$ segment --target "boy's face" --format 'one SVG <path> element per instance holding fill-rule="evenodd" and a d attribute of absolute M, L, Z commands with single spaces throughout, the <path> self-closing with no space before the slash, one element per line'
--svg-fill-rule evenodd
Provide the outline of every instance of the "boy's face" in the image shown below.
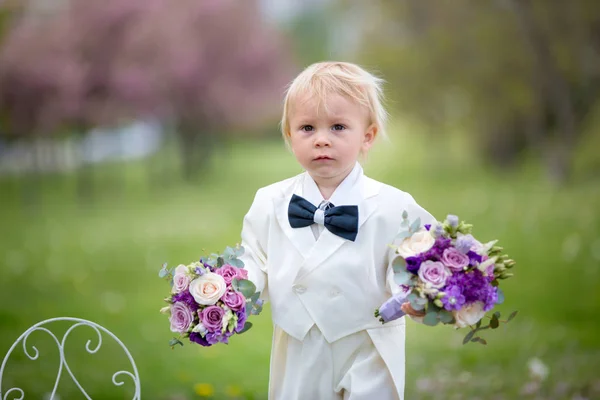
<path fill-rule="evenodd" d="M 319 107 L 315 99 L 307 96 L 298 98 L 290 114 L 290 142 L 292 150 L 299 163 L 308 171 L 318 184 L 328 181 L 337 181 L 338 185 L 353 168 L 360 154 L 365 153 L 369 150 L 377 134 L 377 127 L 369 124 L 369 112 L 365 107 L 342 95 L 335 94 L 327 96 L 326 107 Z"/>

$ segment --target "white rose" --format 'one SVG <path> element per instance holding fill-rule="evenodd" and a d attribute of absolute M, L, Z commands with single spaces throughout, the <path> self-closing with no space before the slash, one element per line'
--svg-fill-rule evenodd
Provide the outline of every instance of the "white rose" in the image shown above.
<path fill-rule="evenodd" d="M 186 266 L 181 264 L 176 269 L 173 277 L 173 281 L 172 292 L 175 293 L 179 293 L 183 291 L 188 288 L 191 279 L 187 273 L 188 269 Z"/>
<path fill-rule="evenodd" d="M 397 252 L 401 257 L 405 258 L 415 256 L 420 253 L 427 251 L 432 248 L 435 242 L 435 239 L 428 230 L 423 229 L 415 233 L 410 237 L 404 239 L 397 248 Z"/>
<path fill-rule="evenodd" d="M 454 313 L 454 317 L 456 321 L 455 326 L 457 328 L 463 328 L 475 324 L 485 316 L 485 311 L 483 311 L 484 305 L 482 302 L 476 302 L 465 306 L 459 310 Z"/>
<path fill-rule="evenodd" d="M 197 303 L 203 305 L 214 305 L 221 297 L 227 289 L 226 282 L 222 276 L 214 273 L 209 272 L 193 280 L 189 285 L 189 291 Z"/>

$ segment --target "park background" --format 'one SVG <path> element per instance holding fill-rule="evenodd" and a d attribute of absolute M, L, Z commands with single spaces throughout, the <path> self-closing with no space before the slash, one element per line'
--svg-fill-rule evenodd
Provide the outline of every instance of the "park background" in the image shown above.
<path fill-rule="evenodd" d="M 46 318 L 69 316 L 93 320 L 115 333 L 130 350 L 139 368 L 143 399 L 266 399 L 271 329 L 269 307 L 256 319 L 253 329 L 226 345 L 204 348 L 189 344 L 171 350 L 167 317 L 158 313 L 169 285 L 157 277 L 161 265 L 185 263 L 238 242 L 242 220 L 258 188 L 301 172 L 279 135 L 278 124 L 284 87 L 308 63 L 329 59 L 357 62 L 384 78 L 390 121 L 389 140 L 380 140 L 364 163 L 367 175 L 411 193 L 419 203 L 441 220 L 450 212 L 475 225 L 474 234 L 482 240 L 497 239 L 517 264 L 514 277 L 502 283 L 507 299 L 499 309 L 504 315 L 518 309 L 518 317 L 496 330 L 484 332 L 489 345 L 462 344 L 463 332 L 447 327 L 431 328 L 408 322 L 406 399 L 600 399 L 600 75 L 600 3 L 591 0 L 555 1 L 537 0 L 427 1 L 275 0 L 103 0 L 4 0 L 0 5 L 0 345 L 2 356 L 26 328 Z M 132 382 L 116 389 L 109 380 L 115 371 L 128 368 L 124 353 L 106 337 L 98 355 L 86 354 L 84 344 L 96 334 L 84 327 L 75 331 L 65 349 L 69 364 L 93 399 L 132 398 Z M 47 398 L 57 374 L 57 347 L 38 331 L 28 340 L 42 352 L 39 361 L 27 360 L 20 346 L 8 362 L 1 388 L 23 387 L 27 398 Z M 65 376 L 58 389 L 61 400 L 84 398 Z"/>

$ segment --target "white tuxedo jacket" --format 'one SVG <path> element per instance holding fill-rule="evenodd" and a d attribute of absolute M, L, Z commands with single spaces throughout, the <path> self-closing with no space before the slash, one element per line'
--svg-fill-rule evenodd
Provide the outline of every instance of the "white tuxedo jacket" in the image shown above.
<path fill-rule="evenodd" d="M 383 327 L 374 316 L 374 311 L 396 291 L 391 264 L 393 252 L 388 245 L 393 243 L 399 230 L 403 211 L 408 211 L 410 221 L 420 217 L 423 224 L 433 222 L 434 218 L 414 201 L 412 195 L 364 176 L 362 169 L 357 162 L 351 188 L 352 197 L 359 209 L 359 223 L 358 234 L 354 242 L 339 237 L 324 229 L 316 240 L 310 227 L 292 228 L 288 221 L 288 206 L 293 193 L 303 197 L 304 179 L 313 179 L 305 172 L 292 178 L 258 189 L 251 207 L 244 219 L 242 234 L 242 245 L 246 249 L 242 258 L 250 278 L 271 304 L 273 322 L 295 339 L 301 340 L 315 323 L 329 343 L 360 330 Z M 404 325 L 404 317 L 383 326 Z"/>

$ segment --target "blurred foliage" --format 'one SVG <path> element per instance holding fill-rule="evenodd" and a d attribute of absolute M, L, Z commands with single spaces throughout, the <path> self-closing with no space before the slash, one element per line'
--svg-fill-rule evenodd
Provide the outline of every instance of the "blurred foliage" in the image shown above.
<path fill-rule="evenodd" d="M 0 51 L 0 110 L 6 135 L 23 136 L 51 135 L 60 132 L 83 132 L 96 126 L 112 126 L 135 119 L 156 118 L 179 137 L 185 173 L 189 175 L 199 170 L 208 156 L 214 142 L 227 132 L 243 126 L 247 132 L 279 117 L 281 94 L 290 76 L 291 61 L 283 37 L 262 18 L 255 1 L 182 1 L 175 7 L 167 0 L 112 0 L 101 2 L 74 0 L 62 3 L 57 2 L 51 10 L 33 10 L 17 14 Z"/>
<path fill-rule="evenodd" d="M 569 180 L 574 163 L 573 159 L 578 143 L 600 135 L 600 125 L 594 119 L 598 112 L 600 93 L 600 2 L 577 0 L 567 2 L 538 0 L 498 0 L 445 2 L 409 0 L 403 2 L 374 1 L 365 6 L 365 33 L 361 58 L 370 65 L 378 66 L 389 83 L 394 103 L 401 117 L 417 120 L 438 135 L 460 132 L 478 144 L 482 160 L 502 166 L 509 166 L 520 160 L 522 155 L 532 155 L 542 160 L 551 179 L 557 182 Z M 587 165 L 598 168 L 596 156 Z M 346 5 L 356 6 L 356 2 L 342 1 Z"/>

